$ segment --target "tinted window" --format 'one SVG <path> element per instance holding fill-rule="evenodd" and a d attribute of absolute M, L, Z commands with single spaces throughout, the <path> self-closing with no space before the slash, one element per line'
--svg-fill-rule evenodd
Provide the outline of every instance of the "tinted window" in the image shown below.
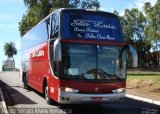
<path fill-rule="evenodd" d="M 51 38 L 53 38 L 58 37 L 59 23 L 59 16 L 56 14 L 55 13 L 52 17 L 52 25 L 51 34 Z"/>
<path fill-rule="evenodd" d="M 36 44 L 39 44 L 45 42 L 48 38 L 47 25 L 47 21 L 42 22 L 39 26 L 40 27 L 35 28 L 35 34 L 36 36 L 35 35 L 37 42 L 36 40 Z"/>
<path fill-rule="evenodd" d="M 49 30 L 49 19 L 46 19 L 46 20 L 37 25 L 23 36 L 22 41 L 22 50 L 28 48 L 29 48 L 44 42 L 47 41 L 49 34 L 48 36 Z"/>
<path fill-rule="evenodd" d="M 108 80 L 115 79 L 113 80 L 121 79 L 125 79 L 125 66 L 126 62 L 125 59 L 125 55 L 123 55 L 123 58 L 121 62 L 119 62 L 119 58 L 118 58 L 120 51 L 121 48 L 116 46 L 109 46 L 99 45 L 79 44 L 63 44 L 62 47 L 62 61 L 63 65 L 62 66 L 63 74 L 64 78 L 73 79 L 85 79 L 90 80 L 88 79 Z"/>

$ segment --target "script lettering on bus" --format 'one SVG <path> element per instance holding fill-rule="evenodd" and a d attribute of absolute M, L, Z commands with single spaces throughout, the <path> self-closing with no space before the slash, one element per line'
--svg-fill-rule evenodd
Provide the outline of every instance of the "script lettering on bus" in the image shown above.
<path fill-rule="evenodd" d="M 73 20 L 73 22 L 69 25 L 79 27 L 91 27 L 89 26 L 93 25 L 93 27 L 98 28 L 113 29 L 117 29 L 116 28 L 115 26 L 110 24 L 106 24 L 101 21 L 95 21 L 85 20 L 75 19 L 77 20 Z M 85 29 L 84 31 L 86 31 Z"/>
<path fill-rule="evenodd" d="M 74 31 L 79 32 L 86 32 L 99 33 L 99 30 L 93 29 L 91 27 L 85 28 L 87 29 L 83 29 L 76 27 L 74 27 Z"/>
<path fill-rule="evenodd" d="M 113 37 L 111 37 L 111 35 L 107 33 L 107 34 L 104 33 L 105 29 L 109 29 L 114 30 L 116 29 L 116 26 L 109 24 L 105 24 L 105 22 L 101 21 L 84 20 L 81 19 L 76 19 L 71 23 L 70 24 L 72 28 L 73 26 L 73 31 L 76 32 L 77 32 L 77 36 L 80 38 L 84 38 L 84 37 L 88 39 L 94 39 L 109 40 L 113 40 L 114 42 L 115 38 Z M 102 30 L 103 32 L 100 31 Z"/>
<path fill-rule="evenodd" d="M 31 54 L 32 58 L 35 57 L 39 57 L 44 56 L 44 51 L 43 50 L 39 50 L 37 51 L 36 51 Z"/>
<path fill-rule="evenodd" d="M 115 38 L 114 38 L 109 35 L 103 36 L 100 34 L 95 35 L 93 34 L 88 33 L 84 36 L 87 38 L 98 39 L 102 39 L 115 40 Z"/>

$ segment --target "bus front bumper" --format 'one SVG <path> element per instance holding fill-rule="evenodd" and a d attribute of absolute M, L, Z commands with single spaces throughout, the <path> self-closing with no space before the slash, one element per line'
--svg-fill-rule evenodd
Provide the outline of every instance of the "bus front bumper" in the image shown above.
<path fill-rule="evenodd" d="M 59 91 L 59 95 L 58 102 L 61 104 L 74 104 L 89 103 L 105 103 L 118 102 L 123 101 L 125 96 L 125 92 L 121 93 L 119 93 L 113 94 L 115 93 L 107 94 L 86 94 L 74 93 L 70 93 L 64 92 L 60 90 Z"/>

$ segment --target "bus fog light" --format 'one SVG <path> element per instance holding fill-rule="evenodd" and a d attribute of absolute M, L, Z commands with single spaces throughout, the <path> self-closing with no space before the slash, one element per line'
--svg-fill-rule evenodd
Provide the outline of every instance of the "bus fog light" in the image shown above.
<path fill-rule="evenodd" d="M 66 98 L 67 101 L 71 100 L 69 99 L 71 98 Z"/>
<path fill-rule="evenodd" d="M 61 100 L 65 100 L 65 97 L 61 97 L 60 96 Z"/>
<path fill-rule="evenodd" d="M 71 88 L 66 87 L 62 87 L 61 90 L 65 92 L 72 93 L 78 93 L 79 91 L 79 90 Z"/>
<path fill-rule="evenodd" d="M 117 89 L 111 91 L 114 93 L 122 93 L 126 91 L 125 88 L 121 88 Z"/>
<path fill-rule="evenodd" d="M 120 100 L 122 101 L 126 98 L 123 97 L 121 97 Z"/>

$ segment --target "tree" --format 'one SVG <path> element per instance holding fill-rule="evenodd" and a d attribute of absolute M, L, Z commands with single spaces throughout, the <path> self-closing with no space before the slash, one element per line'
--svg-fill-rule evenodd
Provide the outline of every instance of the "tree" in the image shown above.
<path fill-rule="evenodd" d="M 20 35 L 22 36 L 29 30 L 34 26 L 41 20 L 51 12 L 56 9 L 61 8 L 77 8 L 92 9 L 96 9 L 96 10 L 100 8 L 100 5 L 98 1 L 96 0 L 24 0 L 24 4 L 27 6 L 28 10 L 27 9 L 27 14 L 24 14 L 22 18 L 21 22 L 19 22 L 19 27 Z"/>
<path fill-rule="evenodd" d="M 147 22 L 148 20 L 147 26 L 145 28 L 145 33 L 147 37 L 148 35 L 148 39 L 149 38 L 152 43 L 153 41 L 153 45 L 156 45 L 152 48 L 155 49 L 157 52 L 160 48 L 160 0 L 157 0 L 157 3 L 153 6 L 152 7 L 150 2 L 146 2 L 144 6 L 144 10 L 146 15 L 148 19 Z M 160 66 L 159 62 L 160 60 L 159 57 L 160 59 L 160 55 L 158 52 L 157 62 L 158 68 L 158 70 Z"/>
<path fill-rule="evenodd" d="M 7 57 L 8 55 L 8 58 L 13 58 L 13 60 L 15 63 L 13 55 L 16 55 L 17 54 L 17 50 L 14 43 L 12 42 L 8 42 L 10 43 L 5 43 L 4 48 L 4 53 Z"/>
<path fill-rule="evenodd" d="M 151 45 L 149 41 L 145 35 L 144 33 L 144 29 L 147 23 L 147 22 L 146 18 L 142 12 L 135 8 L 134 8 L 130 10 L 129 9 L 125 9 L 125 12 L 123 16 L 120 16 L 121 23 L 124 37 L 127 43 L 132 45 L 136 47 L 138 54 L 139 61 L 139 65 L 140 69 L 141 67 L 144 62 L 144 58 L 147 53 L 147 51 L 148 53 L 151 47 Z"/>

